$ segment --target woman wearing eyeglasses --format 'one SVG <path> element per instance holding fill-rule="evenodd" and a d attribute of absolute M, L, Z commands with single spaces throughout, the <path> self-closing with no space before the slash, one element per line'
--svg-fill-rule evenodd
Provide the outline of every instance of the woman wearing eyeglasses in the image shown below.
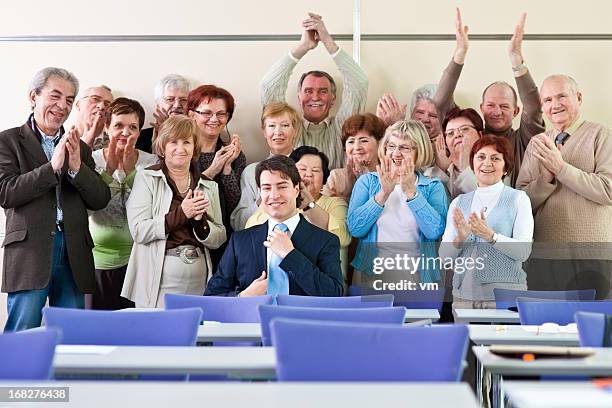
<path fill-rule="evenodd" d="M 448 113 L 443 121 L 444 139 L 447 147 L 450 152 L 450 167 L 443 169 L 434 166 L 424 173 L 431 177 L 436 177 L 443 181 L 449 191 L 451 200 L 460 194 L 469 192 L 475 190 L 477 186 L 477 182 L 474 173 L 470 167 L 469 159 L 471 150 L 474 144 L 482 135 L 484 129 L 484 125 L 480 116 L 475 110 L 470 108 L 464 109 L 455 108 Z"/>
<path fill-rule="evenodd" d="M 230 221 L 230 215 L 239 203 L 241 195 L 240 183 L 241 175 L 246 166 L 246 159 L 241 150 L 240 138 L 235 134 L 231 136 L 229 142 L 225 143 L 221 138 L 221 134 L 233 116 L 235 105 L 233 96 L 226 90 L 213 85 L 202 85 L 192 90 L 189 94 L 187 103 L 189 114 L 196 122 L 200 130 L 200 141 L 201 153 L 198 161 L 203 175 L 207 179 L 216 181 L 219 186 L 219 195 L 223 218 L 223 223 L 229 236 L 232 231 Z M 216 250 L 210 252 L 214 268 L 217 264 L 225 249 L 225 245 Z"/>
<path fill-rule="evenodd" d="M 478 184 L 476 190 L 459 196 L 453 200 L 450 206 L 445 231 L 440 249 L 440 256 L 445 259 L 454 259 L 453 294 L 453 308 L 495 308 L 494 293 L 495 288 L 527 290 L 526 275 L 522 268 L 522 263 L 530 256 L 534 225 L 529 198 L 525 193 L 505 185 L 502 181 L 503 176 L 511 172 L 513 161 L 513 150 L 507 138 L 487 135 L 476 141 L 470 153 L 469 162 Z"/>
<path fill-rule="evenodd" d="M 445 188 L 439 180 L 425 177 L 421 171 L 434 163 L 434 152 L 427 131 L 421 122 L 411 120 L 397 122 L 388 128 L 379 145 L 379 164 L 376 171 L 361 176 L 354 185 L 349 205 L 347 220 L 350 233 L 359 240 L 356 256 L 352 263 L 356 272 L 360 272 L 362 281 L 376 277 L 371 283 L 380 286 L 375 280 L 380 279 L 388 283 L 397 282 L 396 276 L 410 281 L 437 282 L 442 279 L 438 265 L 417 265 L 416 269 L 410 268 L 411 262 L 399 265 L 386 259 L 395 259 L 398 254 L 401 259 L 413 259 L 435 257 L 436 250 L 435 243 L 444 232 L 448 202 Z M 385 270 L 381 272 L 381 263 L 386 261 Z M 391 268 L 395 273 L 385 275 Z"/>

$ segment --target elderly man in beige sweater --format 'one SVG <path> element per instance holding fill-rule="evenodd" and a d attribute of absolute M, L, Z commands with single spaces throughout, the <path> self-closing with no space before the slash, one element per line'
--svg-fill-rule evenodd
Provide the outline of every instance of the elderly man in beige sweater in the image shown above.
<path fill-rule="evenodd" d="M 564 75 L 552 75 L 545 79 L 541 87 L 540 95 L 543 108 L 552 125 L 552 129 L 533 138 L 527 148 L 517 181 L 517 187 L 525 191 L 530 197 L 535 220 L 534 247 L 531 260 L 526 265 L 529 289 L 543 290 L 596 289 L 598 299 L 611 298 L 612 294 L 610 282 L 612 278 L 612 229 L 609 224 L 612 219 L 612 131 L 603 125 L 583 120 L 579 115 L 582 96 L 577 84 L 571 77 Z"/>

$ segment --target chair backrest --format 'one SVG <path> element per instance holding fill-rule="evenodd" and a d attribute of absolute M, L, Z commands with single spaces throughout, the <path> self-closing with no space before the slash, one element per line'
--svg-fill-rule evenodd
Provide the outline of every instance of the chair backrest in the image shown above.
<path fill-rule="evenodd" d="M 351 285 L 348 289 L 348 297 L 370 295 L 377 293 L 379 296 L 383 294 L 394 296 L 393 306 L 402 306 L 408 309 L 436 309 L 441 312 L 445 294 L 445 289 L 441 288 L 433 290 L 424 290 L 410 291 L 392 290 L 377 291 L 372 288 L 367 288 L 355 285 Z"/>
<path fill-rule="evenodd" d="M 594 301 L 596 294 L 596 289 L 557 291 L 516 290 L 498 288 L 494 288 L 494 295 L 497 309 L 507 309 L 511 307 L 516 307 L 516 300 L 518 297 L 543 299 L 575 301 Z"/>
<path fill-rule="evenodd" d="M 287 295 L 277 295 L 277 304 L 283 306 L 333 308 L 368 308 L 393 307 L 393 295 L 352 296 L 346 297 L 323 297 L 309 296 Z"/>
<path fill-rule="evenodd" d="M 572 301 L 538 300 L 527 298 L 519 298 L 517 300 L 520 321 L 522 325 L 539 325 L 549 322 L 566 325 L 574 322 L 574 316 L 576 312 L 581 311 L 612 314 L 612 301 L 584 301 L 586 302 Z"/>
<path fill-rule="evenodd" d="M 57 343 L 60 336 L 58 330 L 48 329 L 36 329 L 15 333 L 9 333 L 0 335 L 0 380 L 46 380 L 50 378 L 55 349 Z"/>
<path fill-rule="evenodd" d="M 202 296 L 171 294 L 165 294 L 165 307 L 167 310 L 174 309 L 180 309 L 197 307 L 202 309 L 202 319 L 208 321 L 216 321 L 226 323 L 255 323 L 259 322 L 259 314 L 256 306 L 263 304 L 271 304 L 274 298 L 270 295 L 247 297 L 207 296 Z"/>
<path fill-rule="evenodd" d="M 283 306 L 265 305 L 260 305 L 259 310 L 261 323 L 262 343 L 265 347 L 273 345 L 270 333 L 270 323 L 273 319 L 280 318 L 289 318 L 299 320 L 333 321 L 340 322 L 393 324 L 402 325 L 405 318 L 405 307 L 359 308 L 319 308 Z"/>
<path fill-rule="evenodd" d="M 123 313 L 119 312 L 48 307 L 43 309 L 43 315 L 46 326 L 60 328 L 63 334 L 61 344 L 157 346 L 195 346 L 202 312 L 199 308 L 165 311 L 167 310 Z"/>
<path fill-rule="evenodd" d="M 607 319 L 606 314 L 599 313 L 585 312 L 575 312 L 575 318 L 577 325 L 580 341 L 580 345 L 583 347 L 602 347 L 604 344 L 604 339 L 606 319 Z"/>
<path fill-rule="evenodd" d="M 278 381 L 450 381 L 455 382 L 460 380 L 468 344 L 468 331 L 465 325 L 441 325 L 426 327 L 405 328 L 400 326 L 311 321 L 304 321 L 289 319 L 275 319 L 271 326 L 277 361 L 276 372 Z"/>

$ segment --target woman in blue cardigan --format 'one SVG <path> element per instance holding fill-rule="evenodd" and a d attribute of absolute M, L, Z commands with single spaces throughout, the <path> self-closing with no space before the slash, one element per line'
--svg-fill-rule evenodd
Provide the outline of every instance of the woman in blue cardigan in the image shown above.
<path fill-rule="evenodd" d="M 406 281 L 414 282 L 418 289 L 418 282 L 441 282 L 440 266 L 436 261 L 436 242 L 444 233 L 448 203 L 446 191 L 440 180 L 425 177 L 421 171 L 434 163 L 435 156 L 427 131 L 421 122 L 410 120 L 397 122 L 389 127 L 379 145 L 380 164 L 375 172 L 367 173 L 358 179 L 353 189 L 347 216 L 349 230 L 353 236 L 359 239 L 356 255 L 352 263 L 357 274 L 363 274 L 356 281 L 372 280 L 373 290 L 415 290 L 401 284 Z M 398 287 L 383 286 L 384 283 L 400 284 Z"/>

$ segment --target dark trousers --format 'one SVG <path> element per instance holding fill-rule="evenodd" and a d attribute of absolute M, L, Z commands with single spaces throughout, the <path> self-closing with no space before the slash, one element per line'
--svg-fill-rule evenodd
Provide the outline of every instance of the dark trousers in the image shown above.
<path fill-rule="evenodd" d="M 120 296 L 124 281 L 127 268 L 126 264 L 125 266 L 110 270 L 98 269 L 95 270 L 96 291 L 95 294 L 89 294 L 85 295 L 85 307 L 88 309 L 103 310 L 116 310 L 135 307 L 134 302 Z"/>

